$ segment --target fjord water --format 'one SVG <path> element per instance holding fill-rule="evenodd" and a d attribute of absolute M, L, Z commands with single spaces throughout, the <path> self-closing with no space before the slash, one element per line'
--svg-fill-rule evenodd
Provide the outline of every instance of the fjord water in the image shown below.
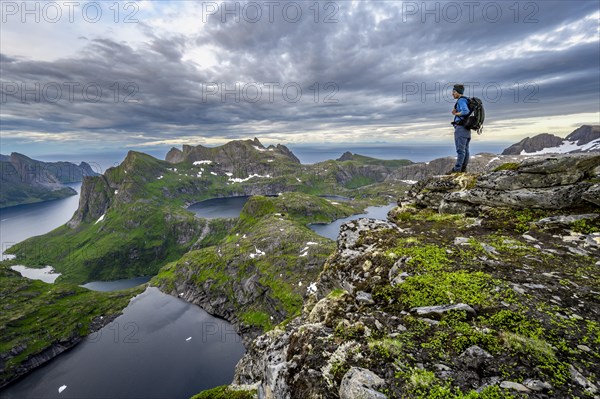
<path fill-rule="evenodd" d="M 385 206 L 376 206 L 368 207 L 363 214 L 353 215 L 349 217 L 340 219 L 328 224 L 312 224 L 308 226 L 316 233 L 322 236 L 336 241 L 339 234 L 340 226 L 345 223 L 354 220 L 362 218 L 366 218 L 386 220 L 387 218 L 387 213 L 396 206 L 396 203 L 392 203 Z"/>
<path fill-rule="evenodd" d="M 211 316 L 203 310 L 180 299 L 162 293 L 154 287 L 149 287 L 145 292 L 133 299 L 122 315 L 97 332 L 89 336 L 73 349 L 31 373 L 0 394 L 3 399 L 64 398 L 82 399 L 93 398 L 160 398 L 187 399 L 202 390 L 231 382 L 235 365 L 245 352 L 241 340 L 229 323 Z M 61 386 L 67 386 L 60 394 L 58 390 Z"/>
<path fill-rule="evenodd" d="M 0 237 L 2 254 L 9 247 L 30 237 L 44 234 L 60 226 L 68 221 L 76 210 L 78 206 L 81 183 L 66 184 L 76 190 L 78 195 L 74 195 L 63 199 L 23 205 L 0 209 Z"/>
<path fill-rule="evenodd" d="M 211 316 L 203 310 L 182 300 L 162 293 L 157 288 L 148 288 L 144 293 L 135 298 L 119 317 L 72 349 L 32 372 L 0 392 L 2 399 L 51 398 L 178 398 L 185 399 L 202 390 L 231 382 L 235 365 L 244 353 L 244 348 L 239 337 L 229 323 Z M 59 200 L 0 209 L 2 244 L 3 249 L 32 236 L 43 234 L 67 222 L 77 208 L 79 195 Z M 148 276 L 109 282 L 92 282 L 85 285 L 89 289 L 104 291 L 128 288 L 148 281 Z M 81 184 L 71 185 L 79 192 Z M 59 388 L 66 386 L 59 394 Z"/>

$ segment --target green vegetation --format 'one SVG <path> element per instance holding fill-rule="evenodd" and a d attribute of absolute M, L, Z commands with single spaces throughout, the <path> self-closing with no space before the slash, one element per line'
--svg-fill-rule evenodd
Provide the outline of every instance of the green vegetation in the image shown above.
<path fill-rule="evenodd" d="M 493 172 L 503 171 L 506 170 L 510 170 L 512 171 L 517 170 L 520 164 L 519 163 L 509 162 L 507 163 L 505 163 L 493 169 Z"/>
<path fill-rule="evenodd" d="M 254 196 L 245 204 L 237 224 L 219 241 L 208 247 L 188 252 L 178 260 L 163 267 L 151 282 L 167 292 L 172 292 L 177 284 L 187 282 L 210 292 L 210 297 L 226 299 L 227 306 L 233 307 L 236 318 L 244 324 L 262 331 L 269 330 L 289 317 L 299 314 L 302 306 L 302 296 L 311 282 L 315 280 L 327 258 L 335 248 L 335 243 L 318 235 L 308 228 L 307 224 L 317 222 L 327 222 L 359 212 L 360 208 L 348 203 L 339 203 L 304 193 L 285 193 L 277 197 Z"/>
<path fill-rule="evenodd" d="M 131 298 L 143 290 L 138 288 L 108 293 L 92 291 L 74 285 L 61 283 L 49 284 L 36 280 L 30 280 L 3 266 L 0 269 L 0 283 L 3 311 L 0 316 L 0 354 L 8 357 L 0 383 L 14 378 L 19 372 L 19 366 L 32 357 L 60 342 L 65 345 L 71 341 L 75 343 L 90 333 L 92 324 L 98 324 L 100 316 L 109 321 L 112 316 L 120 314 L 121 310 L 126 307 Z"/>
<path fill-rule="evenodd" d="M 201 220 L 183 208 L 188 204 L 211 198 L 233 196 L 249 191 L 284 192 L 285 202 L 277 202 L 278 209 L 268 207 L 274 201 L 268 197 L 251 204 L 258 209 L 250 209 L 240 218 L 250 226 L 262 216 L 279 212 L 303 223 L 323 223 L 358 212 L 372 204 L 382 204 L 403 189 L 382 183 L 384 175 L 370 176 L 368 165 L 375 165 L 373 159 L 362 159 L 342 162 L 330 161 L 314 165 L 300 165 L 279 153 L 268 153 L 273 158 L 265 157 L 265 153 L 252 148 L 257 143 L 247 141 L 230 143 L 222 147 L 202 150 L 209 156 L 229 152 L 232 158 L 241 157 L 239 162 L 225 167 L 217 163 L 195 165 L 188 161 L 172 164 L 132 150 L 119 166 L 108 169 L 103 176 L 87 178 L 82 189 L 82 196 L 87 200 L 85 206 L 77 210 L 70 227 L 65 225 L 43 236 L 31 238 L 10 248 L 7 252 L 17 255 L 20 263 L 33 267 L 51 265 L 62 274 L 61 279 L 68 282 L 81 283 L 94 280 L 106 280 L 156 274 L 163 265 L 178 259 L 189 250 L 217 245 L 224 239 L 233 226 L 230 222 Z M 336 204 L 332 201 L 313 196 L 326 194 L 353 197 L 354 193 L 362 199 Z M 350 175 L 354 186 L 375 182 L 377 187 L 363 187 L 357 193 L 345 187 L 347 181 L 338 179 Z M 390 169 L 406 163 L 406 161 L 384 161 L 382 165 Z M 247 179 L 252 174 L 263 176 Z M 244 180 L 234 182 L 233 178 Z"/>
<path fill-rule="evenodd" d="M 572 230 L 579 233 L 584 234 L 591 234 L 600 232 L 600 217 L 590 220 L 584 219 L 573 222 L 571 225 Z"/>
<path fill-rule="evenodd" d="M 232 389 L 228 386 L 221 386 L 204 391 L 191 397 L 190 399 L 254 399 L 257 394 L 257 390 L 236 390 Z"/>

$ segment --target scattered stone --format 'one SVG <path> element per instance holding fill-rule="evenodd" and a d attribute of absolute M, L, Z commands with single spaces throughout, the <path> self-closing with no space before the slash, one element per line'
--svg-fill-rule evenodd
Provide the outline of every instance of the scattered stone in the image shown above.
<path fill-rule="evenodd" d="M 589 256 L 590 254 L 591 253 L 587 251 L 579 248 L 570 247 L 566 248 L 571 252 L 577 255 L 584 256 Z"/>
<path fill-rule="evenodd" d="M 577 345 L 577 348 L 581 350 L 586 352 L 590 352 L 591 350 L 588 346 L 584 345 Z"/>
<path fill-rule="evenodd" d="M 394 287 L 404 282 L 406 278 L 410 276 L 407 272 L 402 272 L 402 273 L 396 276 L 390 283 L 391 286 Z"/>
<path fill-rule="evenodd" d="M 454 241 L 454 245 L 469 245 L 469 239 L 465 237 L 456 237 Z"/>
<path fill-rule="evenodd" d="M 531 289 L 547 289 L 545 288 L 547 287 L 542 284 L 525 283 L 524 286 Z"/>
<path fill-rule="evenodd" d="M 553 388 L 552 385 L 546 382 L 534 379 L 526 379 L 523 384 L 524 385 L 528 388 L 534 391 L 538 391 L 550 390 Z"/>
<path fill-rule="evenodd" d="M 526 291 L 519 285 L 518 284 L 514 284 L 513 286 L 513 290 L 518 293 L 524 295 Z"/>
<path fill-rule="evenodd" d="M 481 243 L 482 248 L 488 253 L 496 255 L 498 255 L 498 253 L 494 247 L 490 245 L 485 243 Z"/>
<path fill-rule="evenodd" d="M 533 237 L 529 235 L 525 234 L 523 234 L 522 237 L 527 240 L 530 241 L 536 241 L 538 240 Z"/>
<path fill-rule="evenodd" d="M 422 307 L 414 308 L 410 309 L 410 312 L 418 316 L 425 317 L 440 317 L 441 315 L 450 311 L 458 310 L 459 311 L 466 311 L 468 316 L 474 316 L 476 313 L 474 309 L 470 306 L 463 303 L 451 305 L 445 305 Z"/>
<path fill-rule="evenodd" d="M 483 364 L 486 360 L 494 358 L 493 356 L 478 346 L 475 345 L 468 348 L 459 356 L 459 360 L 468 368 L 474 370 L 478 370 Z"/>
<path fill-rule="evenodd" d="M 450 367 L 443 364 L 441 364 L 437 363 L 439 364 L 434 364 L 434 368 L 435 368 L 439 371 L 450 371 L 451 369 Z"/>
<path fill-rule="evenodd" d="M 373 389 L 384 384 L 384 380 L 371 371 L 363 368 L 352 367 L 344 376 L 340 385 L 339 392 L 340 399 L 385 399 L 388 397 L 375 389 Z"/>
<path fill-rule="evenodd" d="M 592 220 L 599 217 L 599 214 L 582 214 L 580 215 L 563 215 L 550 217 L 542 219 L 534 223 L 536 225 L 541 227 L 546 226 L 563 226 L 568 227 L 574 222 L 582 220 Z"/>
<path fill-rule="evenodd" d="M 520 392 L 526 393 L 531 392 L 531 390 L 525 386 L 519 383 L 508 381 L 503 381 L 499 384 L 501 388 L 514 390 Z"/>
<path fill-rule="evenodd" d="M 356 302 L 360 305 L 373 305 L 376 303 L 375 302 L 372 297 L 372 294 L 362 291 L 358 291 L 356 295 Z"/>
<path fill-rule="evenodd" d="M 598 388 L 591 382 L 586 378 L 576 369 L 571 365 L 569 365 L 569 369 L 571 374 L 572 379 L 581 386 L 593 394 L 597 392 Z"/>

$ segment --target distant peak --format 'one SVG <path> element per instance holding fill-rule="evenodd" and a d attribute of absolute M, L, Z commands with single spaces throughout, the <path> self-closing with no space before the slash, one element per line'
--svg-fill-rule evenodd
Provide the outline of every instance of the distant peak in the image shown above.
<path fill-rule="evenodd" d="M 346 152 L 345 151 L 341 157 L 336 160 L 341 162 L 351 160 L 353 160 L 354 156 L 353 152 L 347 151 Z"/>

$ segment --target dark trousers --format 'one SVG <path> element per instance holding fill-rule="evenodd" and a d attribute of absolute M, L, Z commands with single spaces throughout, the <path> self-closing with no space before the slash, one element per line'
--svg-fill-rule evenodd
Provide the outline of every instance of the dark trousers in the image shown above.
<path fill-rule="evenodd" d="M 455 126 L 454 136 L 457 155 L 457 160 L 452 172 L 465 172 L 468 164 L 470 156 L 469 151 L 469 145 L 471 138 L 471 132 L 467 129 L 462 126 Z"/>

